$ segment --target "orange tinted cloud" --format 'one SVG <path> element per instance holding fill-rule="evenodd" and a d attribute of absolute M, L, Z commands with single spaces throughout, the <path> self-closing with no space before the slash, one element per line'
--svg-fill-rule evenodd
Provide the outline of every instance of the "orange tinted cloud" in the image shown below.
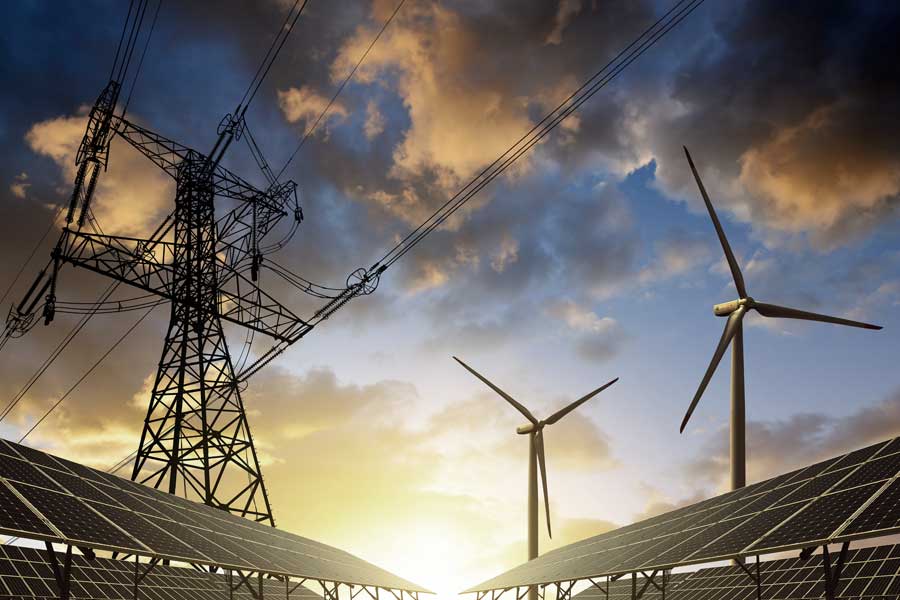
<path fill-rule="evenodd" d="M 387 205 L 394 214 L 411 222 L 420 220 L 424 211 L 418 205 L 433 206 L 492 161 L 531 126 L 525 100 L 511 95 L 500 83 L 472 79 L 469 69 L 477 62 L 481 50 L 478 40 L 455 12 L 438 4 L 418 3 L 405 6 L 356 74 L 356 80 L 365 83 L 377 82 L 388 72 L 398 74 L 397 90 L 408 112 L 410 124 L 393 153 L 392 179 L 411 184 L 416 178 L 431 178 L 442 195 L 434 198 L 423 197 L 408 186 L 405 191 L 406 201 Z M 374 26 L 360 26 L 343 45 L 332 67 L 333 80 L 342 80 L 365 50 L 375 33 Z"/>
<path fill-rule="evenodd" d="M 781 128 L 767 140 L 750 148 L 741 156 L 739 180 L 751 195 L 758 214 L 768 226 L 793 233 L 808 231 L 813 242 L 821 246 L 828 246 L 847 237 L 854 237 L 871 226 L 900 197 L 900 165 L 893 156 L 884 153 L 864 131 L 856 130 L 850 117 L 851 107 L 841 101 L 813 111 L 797 124 Z"/>
<path fill-rule="evenodd" d="M 104 231 L 112 235 L 142 236 L 150 233 L 165 213 L 174 208 L 174 182 L 170 177 L 118 137 L 114 137 L 111 144 L 109 169 L 101 173 L 91 206 L 93 212 Z M 26 136 L 27 143 L 34 152 L 52 158 L 62 170 L 61 193 L 68 197 L 76 172 L 75 157 L 88 120 L 84 114 L 72 116 L 63 116 L 39 122 L 32 126 Z"/>

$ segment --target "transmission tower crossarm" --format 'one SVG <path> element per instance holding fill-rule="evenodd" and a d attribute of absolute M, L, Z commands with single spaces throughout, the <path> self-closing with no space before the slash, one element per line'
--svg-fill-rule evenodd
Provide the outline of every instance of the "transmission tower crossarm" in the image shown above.
<path fill-rule="evenodd" d="M 158 241 L 148 250 L 151 241 L 138 238 L 92 234 L 66 229 L 63 236 L 59 257 L 61 261 L 101 274 L 172 301 L 184 302 L 205 313 L 213 311 L 211 315 L 282 341 L 291 339 L 297 330 L 307 326 L 304 321 L 243 275 L 220 264 L 219 281 L 215 282 L 218 301 L 213 308 L 187 298 L 177 297 L 173 284 L 176 273 L 173 263 L 175 243 Z"/>
<path fill-rule="evenodd" d="M 205 156 L 198 151 L 125 119 L 119 117 L 115 132 L 131 146 L 150 160 L 174 179 L 178 179 L 180 165 L 187 160 L 201 160 Z M 285 212 L 256 188 L 239 176 L 219 164 L 213 168 L 211 176 L 215 195 L 247 203 L 262 205 L 271 210 Z"/>

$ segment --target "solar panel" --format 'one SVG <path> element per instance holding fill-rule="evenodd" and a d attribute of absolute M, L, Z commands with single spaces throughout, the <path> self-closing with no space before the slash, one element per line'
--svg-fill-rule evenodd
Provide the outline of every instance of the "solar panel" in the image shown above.
<path fill-rule="evenodd" d="M 0 471 L 6 479 L 17 482 L 21 482 L 54 490 L 58 490 L 62 489 L 49 478 L 36 467 L 27 461 L 12 457 L 4 454 L 0 454 Z"/>
<path fill-rule="evenodd" d="M 231 598 L 246 600 L 254 597 L 244 585 L 229 594 L 227 575 L 206 573 L 187 568 L 158 565 L 140 582 L 140 597 L 170 600 L 225 600 Z M 60 597 L 45 551 L 29 548 L 0 545 L 0 597 L 47 599 Z M 70 585 L 73 596 L 79 600 L 116 600 L 134 597 L 134 562 L 97 558 L 90 560 L 78 555 L 72 555 L 73 566 Z M 263 598 L 286 598 L 285 582 L 274 579 L 263 579 Z M 321 599 L 321 595 L 303 586 L 295 588 L 292 582 L 290 598 L 304 600 Z M 254 579 L 249 583 L 257 590 L 258 580 Z"/>
<path fill-rule="evenodd" d="M 837 593 L 837 598 L 872 599 L 900 598 L 900 545 L 889 545 L 848 551 Z M 813 556 L 807 559 L 796 558 L 760 562 L 760 573 L 761 597 L 770 600 L 790 600 L 819 599 L 824 596 L 824 584 L 821 556 Z M 756 583 L 736 566 L 699 569 L 689 574 L 666 596 L 672 600 L 743 600 L 756 597 Z"/>
<path fill-rule="evenodd" d="M 898 438 L 876 444 L 728 493 L 557 549 L 468 590 L 472 592 L 575 580 L 707 562 L 723 559 L 815 546 L 825 543 L 885 535 L 900 531 L 900 443 Z"/>
<path fill-rule="evenodd" d="M 172 495 L 7 441 L 0 442 L 0 533 L 116 552 L 279 575 L 418 592 L 427 590 L 341 550 Z"/>
<path fill-rule="evenodd" d="M 83 545 L 92 547 L 130 552 L 142 552 L 148 550 L 145 546 L 127 534 L 76 497 L 16 482 L 10 484 L 53 528 L 61 533 L 64 538 L 74 545 Z"/>

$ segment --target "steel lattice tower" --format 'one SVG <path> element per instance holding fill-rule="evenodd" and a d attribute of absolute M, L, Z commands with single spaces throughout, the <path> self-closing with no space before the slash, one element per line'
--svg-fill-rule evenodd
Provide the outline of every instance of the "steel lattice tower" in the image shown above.
<path fill-rule="evenodd" d="M 220 318 L 216 313 L 218 298 L 218 281 L 216 259 L 216 229 L 213 186 L 204 157 L 190 156 L 179 165 L 176 191 L 171 316 L 131 479 L 148 483 L 174 494 L 179 480 L 206 504 L 217 506 L 257 520 L 274 523 L 270 506 Z M 232 468 L 246 473 L 246 484 L 221 496 L 218 492 Z"/>
<path fill-rule="evenodd" d="M 37 298 L 44 297 L 44 320 L 48 323 L 54 318 L 57 279 L 61 265 L 66 263 L 90 270 L 156 295 L 171 303 L 170 319 L 133 468 L 131 479 L 259 521 L 275 524 L 240 392 L 240 383 L 356 295 L 373 292 L 378 277 L 359 272 L 348 280 L 347 288 L 334 296 L 318 295 L 329 300 L 308 322 L 300 318 L 256 285 L 265 250 L 259 244 L 292 207 L 297 224 L 302 218 L 294 183 L 273 180 L 266 190 L 257 189 L 219 164 L 230 143 L 243 134 L 243 115 L 225 117 L 220 125 L 218 141 L 207 156 L 114 114 L 120 84 L 112 80 L 92 108 L 76 162 L 79 167 L 63 231 L 53 252 L 49 273 L 43 270 L 17 309 L 10 314 L 8 326 L 24 330 L 30 327 Z M 121 237 L 81 228 L 92 221 L 90 204 L 99 171 L 107 164 L 110 140 L 116 134 L 173 178 L 176 184 L 175 209 L 149 238 Z M 236 373 L 222 324 L 229 323 L 268 336 L 274 345 L 241 373 Z M 215 205 L 218 199 L 230 201 L 236 206 L 217 219 Z M 79 219 L 73 218 L 80 205 Z"/>

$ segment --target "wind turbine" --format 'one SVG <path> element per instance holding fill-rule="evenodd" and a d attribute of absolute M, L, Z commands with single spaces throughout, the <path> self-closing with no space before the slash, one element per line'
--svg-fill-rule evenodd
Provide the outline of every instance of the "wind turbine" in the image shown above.
<path fill-rule="evenodd" d="M 502 397 L 523 415 L 530 422 L 516 429 L 517 434 L 529 436 L 528 518 L 528 561 L 538 557 L 538 509 L 537 470 L 539 465 L 542 484 L 548 534 L 552 539 L 550 519 L 543 435 L 543 430 L 545 426 L 554 424 L 578 407 L 616 382 L 618 378 L 612 380 L 554 413 L 544 420 L 539 420 L 525 407 L 454 355 L 457 362 Z"/>
<path fill-rule="evenodd" d="M 803 311 L 787 307 L 758 302 L 747 294 L 742 274 L 718 218 L 688 150 L 684 147 L 687 159 L 714 226 L 728 263 L 739 298 L 733 301 L 714 305 L 713 311 L 716 316 L 728 318 L 721 338 L 705 374 L 680 426 L 680 431 L 683 432 L 730 342 L 732 351 L 731 392 L 731 438 L 730 442 L 731 484 L 733 491 L 746 485 L 744 366 L 742 320 L 749 310 L 755 310 L 762 316 L 823 322 L 875 330 L 879 330 L 883 327 L 861 322 Z"/>

